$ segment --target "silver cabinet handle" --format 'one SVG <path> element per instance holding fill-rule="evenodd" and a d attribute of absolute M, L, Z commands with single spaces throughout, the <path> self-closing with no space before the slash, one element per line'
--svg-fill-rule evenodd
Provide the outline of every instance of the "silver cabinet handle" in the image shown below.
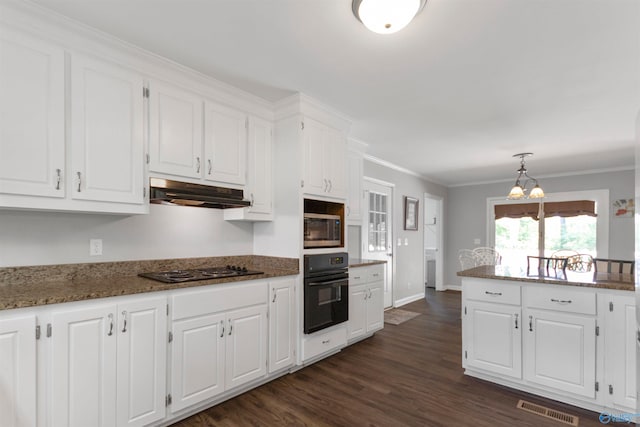
<path fill-rule="evenodd" d="M 222 338 L 223 337 L 225 332 L 225 328 L 224 321 L 222 320 L 220 321 L 221 329 L 221 333 L 220 338 Z"/>
<path fill-rule="evenodd" d="M 81 172 L 78 171 L 77 174 L 78 181 L 77 188 L 77 192 L 81 192 Z"/>
<path fill-rule="evenodd" d="M 126 333 L 127 329 L 127 313 L 126 311 L 122 311 L 123 321 L 123 326 L 122 333 Z"/>
<path fill-rule="evenodd" d="M 254 204 L 254 195 L 252 192 L 250 195 L 250 201 L 252 207 Z"/>
<path fill-rule="evenodd" d="M 200 173 L 200 157 L 196 157 L 196 172 L 199 173 Z"/>
<path fill-rule="evenodd" d="M 329 184 L 328 192 L 331 192 L 332 190 L 332 182 L 329 178 L 328 182 Z"/>
<path fill-rule="evenodd" d="M 113 334 L 114 323 L 113 318 L 113 314 L 111 313 L 107 315 L 110 321 L 110 326 L 109 331 L 107 335 L 110 336 L 114 335 Z"/>
<path fill-rule="evenodd" d="M 208 175 L 211 175 L 212 171 L 212 163 L 211 159 L 209 159 L 207 160 L 208 166 Z"/>
<path fill-rule="evenodd" d="M 518 329 L 518 314 L 515 314 L 515 329 Z"/>
<path fill-rule="evenodd" d="M 372 292 L 370 288 L 368 291 L 368 297 L 370 300 L 372 296 Z"/>
<path fill-rule="evenodd" d="M 326 344 L 330 343 L 330 339 L 326 339 L 328 340 L 324 340 L 323 339 L 322 344 Z"/>
<path fill-rule="evenodd" d="M 351 215 L 350 214 L 350 206 L 347 206 L 347 216 Z"/>
<path fill-rule="evenodd" d="M 355 280 L 359 280 L 360 278 L 360 276 L 355 276 L 353 277 Z"/>
<path fill-rule="evenodd" d="M 532 326 L 532 315 L 530 315 L 529 318 L 529 331 L 531 332 L 533 331 Z"/>
<path fill-rule="evenodd" d="M 490 295 L 496 296 L 500 296 L 503 294 L 500 292 L 493 292 L 485 291 L 485 294 Z"/>
<path fill-rule="evenodd" d="M 231 319 L 229 319 L 229 331 L 228 335 L 231 336 L 232 332 L 233 326 Z"/>
<path fill-rule="evenodd" d="M 326 192 L 327 192 L 328 186 L 328 181 L 325 179 L 323 179 L 324 182 L 324 186 L 323 191 Z"/>
<path fill-rule="evenodd" d="M 553 302 L 561 304 L 569 304 L 573 302 L 570 300 L 563 300 L 553 299 L 552 297 L 551 302 Z"/>
<path fill-rule="evenodd" d="M 61 178 L 61 169 L 56 169 L 56 188 L 54 189 L 59 190 L 60 190 Z"/>
<path fill-rule="evenodd" d="M 276 292 L 275 294 L 275 289 L 273 289 L 273 293 L 274 293 L 272 301 L 272 303 L 275 303 L 277 296 Z"/>
<path fill-rule="evenodd" d="M 373 277 L 379 277 L 379 273 L 375 273 L 374 272 Z"/>
<path fill-rule="evenodd" d="M 367 300 L 368 298 L 367 292 L 364 292 L 364 300 Z"/>

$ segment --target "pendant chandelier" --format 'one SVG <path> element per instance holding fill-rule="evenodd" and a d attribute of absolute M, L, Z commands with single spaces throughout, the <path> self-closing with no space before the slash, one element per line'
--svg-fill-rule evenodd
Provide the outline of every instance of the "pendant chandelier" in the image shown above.
<path fill-rule="evenodd" d="M 353 0 L 352 5 L 353 14 L 370 30 L 376 33 L 383 34 L 389 34 L 397 32 L 409 24 L 417 14 L 424 6 L 427 0 Z"/>
<path fill-rule="evenodd" d="M 512 156 L 515 157 L 520 157 L 520 168 L 517 170 L 518 174 L 516 181 L 507 198 L 511 200 L 544 198 L 545 195 L 542 189 L 538 184 L 538 180 L 528 175 L 525 165 L 525 157 L 532 156 L 534 153 L 518 153 Z M 528 196 L 526 195 L 528 183 L 533 183 L 533 187 L 530 191 Z M 523 183 L 521 180 L 525 178 Z"/>

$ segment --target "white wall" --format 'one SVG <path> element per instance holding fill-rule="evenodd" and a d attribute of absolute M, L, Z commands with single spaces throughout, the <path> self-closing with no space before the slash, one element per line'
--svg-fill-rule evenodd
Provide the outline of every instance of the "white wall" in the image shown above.
<path fill-rule="evenodd" d="M 446 198 L 448 192 L 445 187 L 429 182 L 418 177 L 364 159 L 364 176 L 395 184 L 393 205 L 394 209 L 393 216 L 394 226 L 393 231 L 395 243 L 399 237 L 403 241 L 408 238 L 409 245 L 394 246 L 394 290 L 393 297 L 394 301 L 401 300 L 424 294 L 424 192 Z M 418 231 L 404 230 L 403 223 L 403 196 L 413 197 L 420 201 L 419 206 Z"/>
<path fill-rule="evenodd" d="M 446 208 L 448 213 L 445 225 L 445 285 L 460 285 L 460 278 L 455 274 L 460 268 L 457 255 L 460 249 L 487 245 L 486 224 L 486 203 L 488 197 L 505 197 L 513 183 L 505 182 L 490 184 L 449 188 Z M 634 259 L 634 227 L 633 218 L 615 218 L 611 204 L 614 200 L 634 198 L 634 170 L 612 172 L 551 178 L 539 178 L 541 187 L 548 193 L 602 189 L 609 189 L 610 206 L 609 249 L 609 258 L 618 259 Z M 479 238 L 481 242 L 479 245 L 474 244 L 474 238 Z"/>
<path fill-rule="evenodd" d="M 15 266 L 114 261 L 253 254 L 253 228 L 252 223 L 225 222 L 222 210 L 172 206 L 151 205 L 149 215 L 130 216 L 24 211 L 0 211 L 0 267 Z M 89 256 L 89 241 L 92 237 L 103 239 L 103 256 Z"/>

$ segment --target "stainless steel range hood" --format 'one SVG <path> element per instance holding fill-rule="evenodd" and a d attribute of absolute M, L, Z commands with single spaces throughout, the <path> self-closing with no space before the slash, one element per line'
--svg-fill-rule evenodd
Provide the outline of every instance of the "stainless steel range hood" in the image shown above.
<path fill-rule="evenodd" d="M 150 203 L 159 204 L 223 209 L 245 207 L 250 206 L 250 201 L 243 199 L 243 190 L 189 183 L 156 178 L 150 178 Z"/>

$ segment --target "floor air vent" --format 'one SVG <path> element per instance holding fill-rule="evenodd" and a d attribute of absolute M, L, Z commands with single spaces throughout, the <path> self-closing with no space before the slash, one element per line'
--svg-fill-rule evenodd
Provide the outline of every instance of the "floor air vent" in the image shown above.
<path fill-rule="evenodd" d="M 518 408 L 541 416 L 555 420 L 567 425 L 575 426 L 577 427 L 579 424 L 579 418 L 575 416 L 551 409 L 529 402 L 523 400 L 519 400 L 517 407 Z"/>

